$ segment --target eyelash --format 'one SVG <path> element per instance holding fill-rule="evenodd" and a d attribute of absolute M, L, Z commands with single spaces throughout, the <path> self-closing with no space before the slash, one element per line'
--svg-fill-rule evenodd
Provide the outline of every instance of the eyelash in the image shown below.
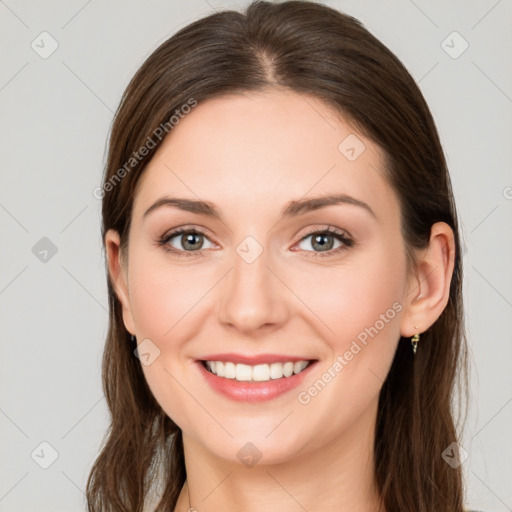
<path fill-rule="evenodd" d="M 354 241 L 344 233 L 332 227 L 328 227 L 324 229 L 314 229 L 303 236 L 298 242 L 301 242 L 312 235 L 321 234 L 329 234 L 344 244 L 335 249 L 330 249 L 329 251 L 303 251 L 308 253 L 313 252 L 314 255 L 307 256 L 312 258 L 323 257 L 327 257 L 332 256 L 353 246 L 354 245 Z M 162 247 L 166 251 L 180 257 L 193 257 L 202 256 L 204 249 L 196 251 L 187 251 L 179 250 L 167 245 L 171 239 L 183 234 L 200 234 L 206 237 L 208 236 L 201 229 L 193 228 L 180 228 L 165 234 L 158 240 L 157 245 Z"/>

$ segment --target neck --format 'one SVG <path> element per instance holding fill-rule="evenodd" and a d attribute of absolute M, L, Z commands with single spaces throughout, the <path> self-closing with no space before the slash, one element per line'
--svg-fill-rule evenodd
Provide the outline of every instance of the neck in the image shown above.
<path fill-rule="evenodd" d="M 233 512 L 237 511 L 254 512 L 264 510 L 268 512 L 291 512 L 301 509 L 310 511 L 323 510 L 336 510 L 342 512 L 386 512 L 380 504 L 374 480 L 374 432 L 377 407 L 377 402 L 346 431 L 312 451 L 289 459 L 279 464 L 256 464 L 251 467 L 225 459 L 219 458 L 193 439 L 183 434 L 187 479 L 177 502 L 175 512 L 185 512 L 190 509 L 202 512 Z"/>

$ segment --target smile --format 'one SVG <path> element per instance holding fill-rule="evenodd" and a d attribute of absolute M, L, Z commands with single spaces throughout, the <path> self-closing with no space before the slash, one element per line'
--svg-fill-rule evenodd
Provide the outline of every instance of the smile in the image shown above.
<path fill-rule="evenodd" d="M 286 394 L 303 383 L 305 379 L 318 364 L 318 360 L 304 360 L 266 363 L 251 365 L 226 361 L 197 360 L 196 365 L 207 386 L 215 392 L 230 400 L 241 402 L 259 403 L 269 401 Z"/>
<path fill-rule="evenodd" d="M 301 360 L 303 361 L 281 363 L 277 362 L 269 364 L 260 364 L 252 366 L 245 364 L 236 364 L 232 362 L 212 361 L 202 361 L 206 368 L 213 374 L 228 379 L 234 379 L 238 381 L 243 381 L 264 382 L 273 379 L 278 379 L 291 377 L 292 375 L 301 373 L 312 361 Z"/>

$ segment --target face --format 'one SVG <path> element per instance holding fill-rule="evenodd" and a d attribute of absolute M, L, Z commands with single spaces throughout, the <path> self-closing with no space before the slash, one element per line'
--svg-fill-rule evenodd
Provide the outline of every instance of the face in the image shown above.
<path fill-rule="evenodd" d="M 185 434 L 217 457 L 239 462 L 239 449 L 250 441 L 269 464 L 284 461 L 322 447 L 353 432 L 370 411 L 375 412 L 379 392 L 393 359 L 400 335 L 400 321 L 408 288 L 404 242 L 401 235 L 399 202 L 384 176 L 381 150 L 317 99 L 288 92 L 274 91 L 221 97 L 200 103 L 175 127 L 149 163 L 137 186 L 128 243 L 128 261 L 119 285 L 125 325 L 148 350 L 143 372 L 157 401 Z M 222 354 L 245 356 L 278 355 L 286 360 L 315 360 L 303 373 L 258 384 L 213 376 L 215 382 L 230 381 L 228 392 L 239 392 L 237 400 L 211 385 L 199 360 Z M 208 202 L 218 215 L 209 215 L 206 209 L 182 208 L 172 204 L 153 205 L 166 197 Z M 300 202 L 331 195 L 344 196 L 346 201 L 329 204 Z M 294 385 L 275 395 L 277 387 L 290 378 Z M 264 389 L 251 395 L 249 387 L 255 384 Z M 188 234 L 173 234 L 181 229 L 189 230 Z"/>

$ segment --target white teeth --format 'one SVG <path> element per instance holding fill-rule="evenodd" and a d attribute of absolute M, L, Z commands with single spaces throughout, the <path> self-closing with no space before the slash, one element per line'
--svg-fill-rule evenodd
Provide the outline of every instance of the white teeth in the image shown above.
<path fill-rule="evenodd" d="M 235 364 L 231 362 L 213 361 L 206 361 L 206 367 L 213 373 L 220 377 L 235 379 L 239 381 L 256 381 L 254 382 L 268 381 L 271 379 L 276 379 L 289 377 L 302 371 L 309 365 L 309 361 L 304 360 L 293 363 L 293 362 L 262 364 L 252 366 L 244 364 Z"/>
<path fill-rule="evenodd" d="M 230 362 L 226 362 L 224 365 L 224 377 L 232 379 L 235 378 L 236 374 L 236 368 L 234 363 Z"/>
<path fill-rule="evenodd" d="M 269 380 L 271 375 L 268 364 L 261 364 L 254 366 L 252 369 L 252 380 L 257 381 L 265 381 Z"/>
<path fill-rule="evenodd" d="M 222 362 L 215 362 L 215 370 L 217 375 L 223 377 L 224 375 L 224 363 Z"/>
<path fill-rule="evenodd" d="M 239 381 L 250 381 L 252 378 L 252 367 L 248 365 L 242 364 L 237 364 L 236 366 L 235 364 L 236 372 L 235 379 Z"/>
<path fill-rule="evenodd" d="M 292 374 L 293 376 L 294 368 L 294 363 L 292 362 L 286 362 L 283 367 L 283 372 L 285 377 L 290 377 Z"/>
<path fill-rule="evenodd" d="M 307 362 L 303 361 L 299 361 L 299 362 L 294 363 L 293 369 L 293 373 L 296 374 L 303 370 L 307 365 Z M 306 364 L 304 364 L 305 362 Z"/>

